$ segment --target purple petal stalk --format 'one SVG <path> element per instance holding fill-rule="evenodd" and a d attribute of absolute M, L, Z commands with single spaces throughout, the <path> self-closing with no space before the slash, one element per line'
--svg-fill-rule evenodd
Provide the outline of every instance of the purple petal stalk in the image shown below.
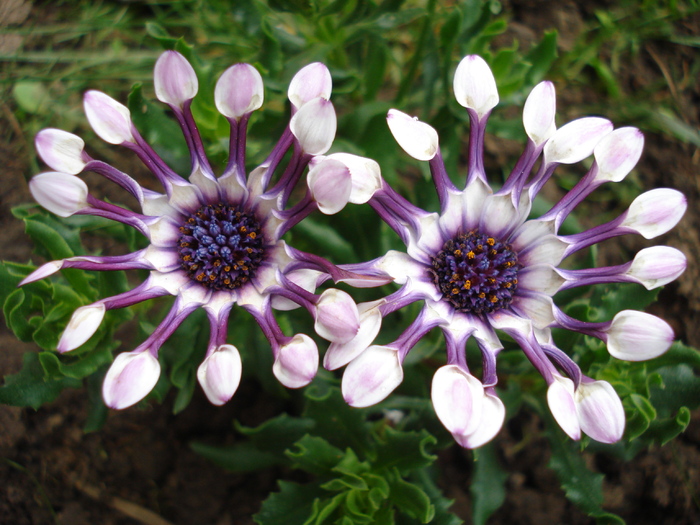
<path fill-rule="evenodd" d="M 555 418 L 571 439 L 579 439 L 582 431 L 598 441 L 613 442 L 621 438 L 625 426 L 622 405 L 610 384 L 585 377 L 575 362 L 553 343 L 551 328 L 559 327 L 602 339 L 613 357 L 634 361 L 653 358 L 668 350 L 674 336 L 668 323 L 645 312 L 621 311 L 610 321 L 596 323 L 582 322 L 565 315 L 551 299 L 559 290 L 594 284 L 632 281 L 651 289 L 672 281 L 686 269 L 685 255 L 670 247 L 645 248 L 631 262 L 614 267 L 573 270 L 558 267 L 565 258 L 594 244 L 619 235 L 636 233 L 650 239 L 668 231 L 681 219 L 686 207 L 686 197 L 672 189 L 657 189 L 641 194 L 619 218 L 572 236 L 558 235 L 559 227 L 572 210 L 602 183 L 622 181 L 640 158 L 644 138 L 636 128 L 616 129 L 606 118 L 586 117 L 555 128 L 555 87 L 545 81 L 534 87 L 524 106 L 523 119 L 528 145 L 502 187 L 496 193 L 488 186 L 483 159 L 483 142 L 487 119 L 499 99 L 494 77 L 483 58 L 468 55 L 460 63 L 454 77 L 454 95 L 470 116 L 469 160 L 465 188 L 460 190 L 450 180 L 441 157 L 437 134 L 431 126 L 392 108 L 387 115 L 388 126 L 398 143 L 412 158 L 428 162 L 440 203 L 440 213 L 422 211 L 394 191 L 384 180 L 371 178 L 369 204 L 406 244 L 406 253 L 391 252 L 373 261 L 343 267 L 366 275 L 391 277 L 402 288 L 381 300 L 358 304 L 360 326 L 356 336 L 345 343 L 332 343 L 323 362 L 331 371 L 348 363 L 343 378 L 343 395 L 352 406 L 366 406 L 382 401 L 403 379 L 402 362 L 417 340 L 434 327 L 440 327 L 446 340 L 447 364 L 435 372 L 431 396 L 437 415 L 459 444 L 471 448 L 480 446 L 495 436 L 504 421 L 505 409 L 494 388 L 497 383 L 497 357 L 502 348 L 496 330 L 504 332 L 516 342 L 549 385 L 547 400 Z M 530 220 L 531 204 L 560 164 L 574 164 L 594 155 L 592 167 L 568 193 L 544 215 Z M 380 347 L 372 344 L 384 316 L 420 300 L 424 305 L 418 317 L 397 340 Z M 473 336 L 481 352 L 483 376 L 479 380 L 469 371 L 465 344 Z"/>

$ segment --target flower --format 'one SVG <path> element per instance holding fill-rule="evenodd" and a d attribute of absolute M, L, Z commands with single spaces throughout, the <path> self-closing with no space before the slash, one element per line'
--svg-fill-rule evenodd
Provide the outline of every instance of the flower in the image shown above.
<path fill-rule="evenodd" d="M 623 180 L 640 158 L 644 139 L 637 128 L 614 128 L 608 120 L 595 117 L 581 118 L 556 129 L 554 86 L 548 81 L 534 87 L 524 106 L 523 122 L 528 139 L 527 147 L 502 187 L 495 192 L 488 184 L 483 161 L 483 145 L 487 118 L 499 100 L 495 80 L 486 62 L 476 55 L 463 58 L 455 73 L 454 88 L 457 101 L 467 109 L 471 124 L 467 178 L 463 191 L 450 180 L 442 160 L 436 131 L 429 125 L 392 108 L 386 119 L 394 138 L 411 157 L 428 162 L 440 204 L 440 213 L 429 213 L 409 203 L 381 178 L 368 203 L 406 244 L 406 253 L 392 251 L 371 262 L 343 266 L 368 275 L 392 277 L 402 288 L 385 298 L 358 305 L 360 326 L 353 340 L 332 343 L 323 361 L 327 369 L 335 369 L 348 364 L 341 384 L 346 401 L 354 406 L 367 406 L 383 400 L 403 379 L 402 363 L 414 344 L 429 331 L 438 326 L 445 336 L 447 363 L 434 374 L 431 397 L 438 417 L 460 445 L 473 449 L 492 439 L 504 422 L 505 409 L 496 392 L 498 354 L 503 348 L 495 330 L 502 331 L 515 340 L 549 385 L 548 400 L 556 420 L 570 437 L 579 440 L 581 430 L 601 442 L 619 441 L 624 429 L 624 410 L 611 384 L 584 376 L 576 363 L 553 343 L 551 329 L 558 326 L 604 340 L 612 356 L 630 361 L 657 357 L 668 349 L 674 336 L 667 322 L 643 312 L 621 311 L 610 321 L 591 323 L 574 320 L 556 306 L 551 297 L 559 290 L 599 283 L 636 282 L 650 289 L 670 282 L 683 272 L 687 263 L 682 253 L 668 246 L 643 249 L 631 262 L 617 266 L 576 270 L 559 268 L 560 263 L 567 257 L 598 242 L 624 234 L 638 233 L 650 239 L 666 232 L 680 220 L 687 205 L 683 194 L 671 189 L 657 189 L 641 194 L 619 218 L 574 235 L 559 235 L 559 227 L 575 207 L 603 182 Z M 581 180 L 543 216 L 528 220 L 532 202 L 559 164 L 574 164 L 593 154 L 595 162 Z M 425 303 L 419 315 L 396 341 L 382 346 L 371 345 L 385 316 L 419 300 Z M 483 369 L 481 380 L 471 374 L 465 355 L 466 342 L 473 336 L 481 352 Z"/>
<path fill-rule="evenodd" d="M 128 108 L 100 91 L 88 91 L 83 98 L 86 115 L 95 132 L 108 143 L 121 145 L 133 151 L 162 184 L 164 194 L 144 188 L 131 177 L 106 163 L 91 158 L 84 150 L 84 141 L 69 132 L 46 128 L 36 136 L 36 150 L 52 171 L 36 175 L 30 182 L 30 190 L 39 204 L 61 217 L 83 214 L 105 217 L 132 226 L 149 240 L 147 248 L 122 256 L 83 256 L 45 263 L 20 284 L 44 278 L 66 267 L 93 270 L 149 269 L 148 279 L 132 290 L 76 309 L 60 339 L 57 350 L 62 353 L 77 349 L 95 333 L 107 311 L 168 294 L 176 296 L 171 311 L 149 337 L 133 351 L 120 354 L 109 369 L 103 387 L 103 399 L 112 408 L 123 409 L 143 399 L 155 385 L 161 372 L 157 354 L 162 344 L 191 312 L 201 307 L 206 311 L 211 329 L 209 346 L 196 376 L 210 401 L 220 406 L 233 396 L 241 377 L 241 360 L 237 347 L 226 343 L 228 317 L 235 303 L 252 314 L 271 344 L 274 360 L 273 373 L 289 388 L 303 387 L 313 379 L 318 366 L 318 351 L 313 340 L 305 334 L 285 335 L 273 316 L 272 308 L 289 309 L 303 306 L 312 314 L 321 337 L 344 343 L 360 331 L 357 306 L 347 293 L 329 288 L 319 296 L 313 290 L 327 279 L 352 282 L 353 286 L 373 286 L 390 281 L 386 278 L 367 277 L 337 267 L 320 257 L 294 249 L 281 239 L 288 230 L 316 209 L 333 214 L 367 189 L 353 190 L 353 166 L 371 161 L 349 155 L 334 159 L 322 157 L 335 137 L 336 117 L 330 100 L 331 78 L 325 65 L 318 63 L 303 68 L 292 81 L 288 95 L 294 106 L 291 122 L 264 163 L 246 176 L 245 153 L 247 124 L 252 111 L 261 107 L 264 96 L 262 77 L 252 65 L 238 63 L 224 72 L 215 86 L 215 106 L 228 120 L 231 126 L 229 163 L 217 178 L 208 160 L 190 108 L 199 86 L 196 74 L 189 62 L 178 52 L 166 51 L 156 62 L 154 75 L 156 96 L 170 107 L 184 134 L 191 156 L 191 173 L 187 179 L 174 172 L 145 141 L 132 123 Z M 95 198 L 78 174 L 93 171 L 116 183 L 139 201 L 141 214 Z M 288 208 L 289 196 L 311 161 L 316 158 L 305 196 Z M 278 168 L 290 148 L 292 157 L 284 170 Z"/>

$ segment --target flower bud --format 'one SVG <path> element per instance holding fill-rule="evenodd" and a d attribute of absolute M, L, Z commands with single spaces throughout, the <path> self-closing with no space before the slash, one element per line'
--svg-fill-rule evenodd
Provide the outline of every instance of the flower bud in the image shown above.
<path fill-rule="evenodd" d="M 36 202 L 49 211 L 61 217 L 68 217 L 82 210 L 87 207 L 88 188 L 84 181 L 74 175 L 57 172 L 47 172 L 34 176 L 29 183 L 30 191 Z"/>
<path fill-rule="evenodd" d="M 216 348 L 198 367 L 197 378 L 204 392 L 211 403 L 218 406 L 223 405 L 231 399 L 239 386 L 242 370 L 242 365 L 239 352 L 235 346 L 224 344 Z"/>
<path fill-rule="evenodd" d="M 544 148 L 544 164 L 558 163 L 563 164 L 574 164 L 591 155 L 595 147 L 601 139 L 612 131 L 613 125 L 606 119 L 598 117 L 585 117 L 570 122 L 558 129 L 547 142 Z"/>
<path fill-rule="evenodd" d="M 304 334 L 297 334 L 292 338 L 290 342 L 280 347 L 277 356 L 273 365 L 273 373 L 282 384 L 289 388 L 299 388 L 305 386 L 312 381 L 316 374 L 319 360 L 317 347 L 315 343 L 311 338 Z"/>
<path fill-rule="evenodd" d="M 666 188 L 658 188 L 641 194 L 632 202 L 620 226 L 633 229 L 647 239 L 652 239 L 667 232 L 677 224 L 683 216 L 687 207 L 686 197 L 679 191 Z"/>
<path fill-rule="evenodd" d="M 37 152 L 44 162 L 51 168 L 56 171 L 75 175 L 81 172 L 85 166 L 84 153 L 84 141 L 79 137 L 73 134 L 59 129 L 48 128 L 40 131 L 35 138 L 35 145 Z"/>
<path fill-rule="evenodd" d="M 356 407 L 367 407 L 378 403 L 386 398 L 403 380 L 403 372 L 397 349 L 387 346 L 375 346 L 368 348 L 355 359 L 349 363 L 343 375 L 341 388 L 345 401 L 350 405 Z"/>
<path fill-rule="evenodd" d="M 215 88 L 215 103 L 219 112 L 230 119 L 239 119 L 245 115 L 261 107 L 264 99 L 264 90 L 262 76 L 251 64 L 239 63 L 228 68 L 220 77 Z"/>
<path fill-rule="evenodd" d="M 104 304 L 98 303 L 77 308 L 72 316 L 61 337 L 57 346 L 57 351 L 61 353 L 67 352 L 76 349 L 85 343 L 98 329 L 105 315 L 106 309 Z"/>
<path fill-rule="evenodd" d="M 322 155 L 330 148 L 335 137 L 337 122 L 335 111 L 331 102 L 323 98 L 316 98 L 304 104 L 295 114 L 290 121 L 290 129 L 304 152 L 310 155 Z"/>
<path fill-rule="evenodd" d="M 100 91 L 90 90 L 85 93 L 84 98 L 84 109 L 87 118 L 91 126 L 97 135 L 105 141 L 109 143 L 118 145 L 125 142 L 134 143 L 135 141 L 131 130 L 132 126 L 130 114 L 128 108 Z"/>
<path fill-rule="evenodd" d="M 430 161 L 437 153 L 439 144 L 438 141 L 438 135 L 434 128 L 406 114 L 394 109 L 390 109 L 387 115 L 387 122 L 391 132 L 395 139 L 405 152 L 415 159 L 423 161 Z"/>
<path fill-rule="evenodd" d="M 581 430 L 576 407 L 575 398 L 574 385 L 572 380 L 561 376 L 557 374 L 553 374 L 554 379 L 549 386 L 547 393 L 547 401 L 553 416 L 564 432 L 573 440 L 579 440 L 581 436 Z"/>
<path fill-rule="evenodd" d="M 666 352 L 673 342 L 674 336 L 672 328 L 663 320 L 650 314 L 633 310 L 623 310 L 614 317 L 609 327 L 605 330 L 607 337 L 607 347 L 610 354 L 619 359 L 629 361 L 643 361 L 657 357 Z"/>
<path fill-rule="evenodd" d="M 307 176 L 307 183 L 312 196 L 316 202 L 320 211 L 325 214 L 330 215 L 334 214 L 342 210 L 349 201 L 352 188 L 352 180 L 350 172 L 346 166 L 341 162 L 333 159 L 326 158 L 311 168 Z"/>
<path fill-rule="evenodd" d="M 642 153 L 644 145 L 644 135 L 635 127 L 623 127 L 613 131 L 601 139 L 594 149 L 594 156 L 599 170 L 594 180 L 618 182 L 622 181 L 637 163 Z"/>
<path fill-rule="evenodd" d="M 459 104 L 466 108 L 475 110 L 480 119 L 494 108 L 499 103 L 499 96 L 494 76 L 488 65 L 479 55 L 468 55 L 463 58 L 456 69 L 453 82 L 455 96 Z"/>
<path fill-rule="evenodd" d="M 337 343 L 346 343 L 355 337 L 359 331 L 360 323 L 358 308 L 351 296 L 343 291 L 335 289 L 328 289 L 323 292 L 316 304 L 315 323 L 315 330 L 318 335 L 329 341 Z"/>
<path fill-rule="evenodd" d="M 198 81 L 195 71 L 187 60 L 182 54 L 171 50 L 163 53 L 158 59 L 155 65 L 154 72 L 154 87 L 156 96 L 159 100 L 172 106 L 182 107 L 185 103 L 193 98 L 197 94 L 198 88 Z"/>
<path fill-rule="evenodd" d="M 290 83 L 288 91 L 288 98 L 297 110 L 306 103 L 316 98 L 330 99 L 332 88 L 332 79 L 328 68 L 320 62 L 316 62 L 308 65 L 297 72 Z"/>
<path fill-rule="evenodd" d="M 621 402 L 617 394 L 611 385 L 604 381 L 596 381 L 588 382 L 582 381 L 576 391 L 575 396 L 576 407 L 580 423 L 581 429 L 592 438 L 603 443 L 613 443 L 621 439 L 624 431 L 625 421 L 625 413 Z"/>
<path fill-rule="evenodd" d="M 637 280 L 649 290 L 662 286 L 678 278 L 685 271 L 687 264 L 686 256 L 680 251 L 674 248 L 666 246 L 655 246 L 644 249 L 638 252 L 626 274 Z"/>
<path fill-rule="evenodd" d="M 119 410 L 132 406 L 146 397 L 155 386 L 160 376 L 160 365 L 157 358 L 147 350 L 139 352 L 126 352 L 118 355 L 107 372 L 104 380 L 102 392 L 105 403 L 108 407 Z"/>
<path fill-rule="evenodd" d="M 556 131 L 555 119 L 556 103 L 556 98 L 554 85 L 548 81 L 543 81 L 536 85 L 530 93 L 524 105 L 523 112 L 523 123 L 528 136 L 537 147 L 549 139 Z"/>
<path fill-rule="evenodd" d="M 355 336 L 351 339 L 343 343 L 333 342 L 329 347 L 324 357 L 324 367 L 328 370 L 334 370 L 346 365 L 367 349 L 375 339 L 380 329 L 382 322 L 382 316 L 379 306 L 383 301 L 377 301 L 368 303 L 362 303 L 358 305 L 359 321 L 359 328 Z"/>

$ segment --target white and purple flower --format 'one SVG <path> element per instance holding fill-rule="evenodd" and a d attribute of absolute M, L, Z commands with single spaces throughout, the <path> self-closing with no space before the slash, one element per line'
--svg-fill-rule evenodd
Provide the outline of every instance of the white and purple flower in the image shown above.
<path fill-rule="evenodd" d="M 649 239 L 665 233 L 679 221 L 686 208 L 686 197 L 673 189 L 657 189 L 641 194 L 619 218 L 575 235 L 558 235 L 559 227 L 575 207 L 603 182 L 623 180 L 639 159 L 643 145 L 643 135 L 635 128 L 614 129 L 610 121 L 595 117 L 582 118 L 555 129 L 555 89 L 549 81 L 536 85 L 525 103 L 523 121 L 529 139 L 526 148 L 504 185 L 495 192 L 488 184 L 483 161 L 483 145 L 487 118 L 499 99 L 494 78 L 486 62 L 478 56 L 466 56 L 455 72 L 454 89 L 458 102 L 468 110 L 471 126 L 466 186 L 461 191 L 450 180 L 442 160 L 436 131 L 429 125 L 396 110 L 390 110 L 387 119 L 390 130 L 401 147 L 413 158 L 428 162 L 440 204 L 440 213 L 429 213 L 413 205 L 382 180 L 368 202 L 406 244 L 406 253 L 393 251 L 371 262 L 344 267 L 368 275 L 392 277 L 402 288 L 383 299 L 358 305 L 360 328 L 350 341 L 331 343 L 323 365 L 332 370 L 347 364 L 342 383 L 343 396 L 352 406 L 369 406 L 382 400 L 403 381 L 402 363 L 415 343 L 430 330 L 439 326 L 446 340 L 447 364 L 435 372 L 431 396 L 437 415 L 459 444 L 473 449 L 492 439 L 504 422 L 505 410 L 495 390 L 497 381 L 496 358 L 503 347 L 495 331 L 500 330 L 515 340 L 549 385 L 548 402 L 557 421 L 569 436 L 579 440 L 582 430 L 597 441 L 619 441 L 625 426 L 621 401 L 609 383 L 585 377 L 575 362 L 552 342 L 551 328 L 560 327 L 603 339 L 611 355 L 625 360 L 646 360 L 667 351 L 674 335 L 668 323 L 643 312 L 621 311 L 610 321 L 596 323 L 582 322 L 568 316 L 553 303 L 552 296 L 559 290 L 598 283 L 635 282 L 651 289 L 673 281 L 687 266 L 683 254 L 669 246 L 644 249 L 629 263 L 617 266 L 579 270 L 558 268 L 565 258 L 600 241 L 629 233 L 638 233 Z M 528 220 L 532 202 L 559 164 L 575 164 L 593 154 L 595 162 L 581 180 L 543 216 Z M 396 341 L 382 346 L 371 345 L 385 316 L 415 301 L 425 302 L 420 314 Z M 464 347 L 471 336 L 481 349 L 483 372 L 480 380 L 470 372 Z"/>
<path fill-rule="evenodd" d="M 355 337 L 360 328 L 360 311 L 347 293 L 329 289 L 319 295 L 313 292 L 324 280 L 349 281 L 355 286 L 375 286 L 391 279 L 367 277 L 336 267 L 323 258 L 291 248 L 281 238 L 292 227 L 316 209 L 333 214 L 349 202 L 361 202 L 366 189 L 353 187 L 353 164 L 364 160 L 351 156 L 318 160 L 309 173 L 306 194 L 295 205 L 287 207 L 289 196 L 312 159 L 327 152 L 335 137 L 336 117 L 330 98 L 331 78 L 327 68 L 318 62 L 302 69 L 292 80 L 289 91 L 293 114 L 289 125 L 265 162 L 246 176 L 245 167 L 246 132 L 250 114 L 262 105 L 264 94 L 262 79 L 256 69 L 247 64 L 236 64 L 222 74 L 215 88 L 215 106 L 231 122 L 229 163 L 219 177 L 215 176 L 206 154 L 190 108 L 199 86 L 195 70 L 181 54 L 168 50 L 157 61 L 154 74 L 156 97 L 170 107 L 182 130 L 191 154 L 191 173 L 187 179 L 174 172 L 140 136 L 126 107 L 100 91 L 88 91 L 84 97 L 84 110 L 93 129 L 105 142 L 124 146 L 133 151 L 162 184 L 164 194 L 146 189 L 127 174 L 86 154 L 82 138 L 58 129 L 45 129 L 36 136 L 37 152 L 53 171 L 36 175 L 30 182 L 31 192 L 39 204 L 61 217 L 84 214 L 109 218 L 134 227 L 149 240 L 148 248 L 122 256 L 84 256 L 46 263 L 20 283 L 30 283 L 68 267 L 95 270 L 150 269 L 148 280 L 131 291 L 76 309 L 56 348 L 61 353 L 77 349 L 96 332 L 107 310 L 124 307 L 166 294 L 176 296 L 171 310 L 146 341 L 133 351 L 119 354 L 108 371 L 103 386 L 104 401 L 112 408 L 123 409 L 143 399 L 157 382 L 160 372 L 158 349 L 188 315 L 201 306 L 206 311 L 211 328 L 208 350 L 196 376 L 210 401 L 220 406 L 233 396 L 241 376 L 241 360 L 237 348 L 226 343 L 228 316 L 235 302 L 248 311 L 259 324 L 270 343 L 275 360 L 273 370 L 279 381 L 291 388 L 303 387 L 314 378 L 319 361 L 315 342 L 305 334 L 285 335 L 273 316 L 272 308 L 291 309 L 302 305 L 313 315 L 319 335 L 340 345 Z M 139 201 L 141 214 L 93 197 L 79 174 L 93 171 L 116 183 Z M 293 148 L 290 161 L 283 170 L 279 167 L 286 153 Z"/>

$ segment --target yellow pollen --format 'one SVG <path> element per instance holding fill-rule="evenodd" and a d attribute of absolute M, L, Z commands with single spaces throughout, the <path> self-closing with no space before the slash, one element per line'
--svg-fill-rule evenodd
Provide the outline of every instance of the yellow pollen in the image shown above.
<path fill-rule="evenodd" d="M 494 246 L 495 242 L 495 239 L 489 237 L 487 240 L 487 244 L 490 246 Z"/>
<path fill-rule="evenodd" d="M 240 234 L 241 233 L 245 233 L 247 232 L 247 228 L 245 226 L 241 226 L 239 229 Z"/>
<path fill-rule="evenodd" d="M 475 257 L 475 253 L 473 251 L 469 251 L 467 254 L 467 257 L 470 259 L 474 259 Z"/>
<path fill-rule="evenodd" d="M 227 265 L 227 266 L 224 267 L 224 271 L 226 272 L 230 272 L 231 271 L 231 267 Z"/>
<path fill-rule="evenodd" d="M 214 281 L 216 278 L 217 277 L 213 274 L 211 274 L 210 273 L 209 278 L 210 281 Z"/>
<path fill-rule="evenodd" d="M 255 239 L 257 235 L 256 232 L 252 232 L 248 234 L 248 237 L 252 238 L 250 239 Z"/>
<path fill-rule="evenodd" d="M 219 260 L 215 260 L 217 261 L 214 261 L 213 266 L 218 267 L 222 264 L 221 263 Z"/>
<path fill-rule="evenodd" d="M 246 249 L 247 253 L 249 253 L 249 254 L 253 252 L 253 249 L 249 247 L 247 248 Z"/>
<path fill-rule="evenodd" d="M 490 254 L 494 256 L 497 254 L 497 250 L 494 249 L 490 251 Z"/>
<path fill-rule="evenodd" d="M 507 283 L 504 283 L 505 288 L 511 288 L 512 284 L 509 282 L 505 282 Z"/>
<path fill-rule="evenodd" d="M 471 288 L 471 284 L 472 284 L 470 280 L 466 280 L 463 286 L 464 289 L 469 290 Z"/>
<path fill-rule="evenodd" d="M 192 258 L 190 255 L 186 255 L 183 257 L 183 261 L 188 262 L 193 259 Z"/>
<path fill-rule="evenodd" d="M 483 292 L 478 295 L 480 299 L 481 298 L 485 298 L 486 294 Z"/>
<path fill-rule="evenodd" d="M 461 250 L 458 249 L 454 251 L 453 254 L 458 257 L 462 255 L 462 254 Z"/>
<path fill-rule="evenodd" d="M 459 289 L 457 288 L 453 288 L 451 291 L 451 292 L 453 295 L 457 295 L 459 293 Z"/>
<path fill-rule="evenodd" d="M 498 302 L 498 298 L 494 295 L 491 295 L 489 299 L 491 303 L 495 303 Z"/>

